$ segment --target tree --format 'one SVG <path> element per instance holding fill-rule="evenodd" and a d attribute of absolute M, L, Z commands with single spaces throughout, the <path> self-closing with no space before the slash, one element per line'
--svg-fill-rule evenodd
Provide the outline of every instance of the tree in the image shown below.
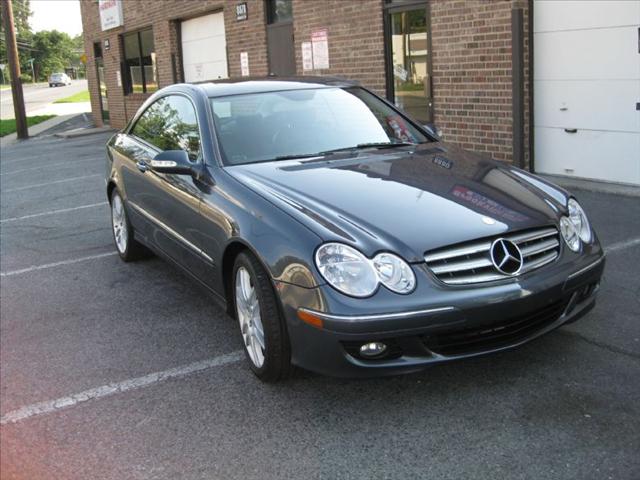
<path fill-rule="evenodd" d="M 32 58 L 31 42 L 32 32 L 29 23 L 29 18 L 31 15 L 30 4 L 30 0 L 12 0 L 13 11 L 18 47 L 20 62 L 22 71 L 31 73 L 29 69 L 25 70 L 29 65 L 29 58 Z M 5 35 L 1 15 L 0 18 L 0 63 L 7 64 L 7 55 L 5 41 Z M 9 74 L 7 69 L 4 74 Z"/>
<path fill-rule="evenodd" d="M 64 72 L 65 67 L 70 66 L 78 55 L 76 51 L 76 45 L 71 37 L 67 34 L 56 30 L 50 31 L 41 31 L 33 34 L 31 43 L 34 49 L 33 53 L 35 74 L 37 79 L 44 80 L 52 73 L 57 72 Z"/>

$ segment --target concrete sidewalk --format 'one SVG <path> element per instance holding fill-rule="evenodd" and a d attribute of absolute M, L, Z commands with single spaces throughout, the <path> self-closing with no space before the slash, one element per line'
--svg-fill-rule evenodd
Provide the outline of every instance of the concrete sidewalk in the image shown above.
<path fill-rule="evenodd" d="M 28 128 L 29 137 L 34 137 L 49 129 L 65 122 L 77 116 L 77 113 L 57 116 Z M 5 148 L 19 141 L 15 132 L 0 138 L 0 147 Z"/>

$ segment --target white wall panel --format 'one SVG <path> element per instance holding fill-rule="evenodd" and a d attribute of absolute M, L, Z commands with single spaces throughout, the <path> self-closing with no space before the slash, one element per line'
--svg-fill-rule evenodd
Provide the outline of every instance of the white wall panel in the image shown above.
<path fill-rule="evenodd" d="M 554 80 L 611 79 L 640 79 L 640 56 L 638 52 L 638 26 L 625 27 L 539 33 L 534 33 L 534 79 Z"/>
<path fill-rule="evenodd" d="M 181 27 L 182 52 L 185 81 L 194 82 L 219 79 L 228 77 L 225 30 L 223 13 L 220 12 L 188 20 L 182 22 Z"/>
<path fill-rule="evenodd" d="M 640 19 L 640 1 L 636 0 L 547 0 L 536 0 L 534 8 L 534 32 L 539 32 L 582 29 L 626 26 L 638 24 Z"/>
<path fill-rule="evenodd" d="M 534 119 L 536 126 L 562 127 L 585 129 L 602 129 L 618 131 L 640 132 L 640 113 L 634 109 L 635 101 L 640 101 L 640 80 L 592 80 L 546 81 L 538 80 L 534 82 L 535 94 L 541 100 L 535 102 Z"/>
<path fill-rule="evenodd" d="M 640 1 L 557 1 L 536 0 L 534 4 L 534 107 L 535 167 L 538 172 L 598 179 L 616 182 L 640 184 L 640 111 L 636 110 L 636 103 L 640 101 L 640 60 L 638 30 L 640 26 Z M 577 129 L 577 133 L 569 133 L 564 129 Z"/>
<path fill-rule="evenodd" d="M 587 178 L 591 178 L 614 182 L 640 185 L 640 133 L 626 133 L 580 130 L 575 134 L 567 134 L 561 129 L 537 127 L 535 134 L 536 171 L 546 173 Z"/>

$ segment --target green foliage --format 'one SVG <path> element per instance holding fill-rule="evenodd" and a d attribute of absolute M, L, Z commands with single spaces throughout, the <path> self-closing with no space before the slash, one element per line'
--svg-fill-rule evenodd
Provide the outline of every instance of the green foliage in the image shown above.
<path fill-rule="evenodd" d="M 58 72 L 64 72 L 65 67 L 69 66 L 73 58 L 77 56 L 74 51 L 75 47 L 74 42 L 67 33 L 54 31 L 41 31 L 33 34 L 32 41 L 32 46 L 37 50 L 33 52 L 34 64 L 34 68 L 37 79 L 46 80 L 50 74 Z"/>
<path fill-rule="evenodd" d="M 16 132 L 16 123 L 15 119 L 4 119 L 0 121 L 0 137 Z M 54 115 L 40 115 L 36 116 L 27 117 L 27 125 L 30 126 L 40 123 L 51 118 L 56 116 Z"/>
<path fill-rule="evenodd" d="M 85 102 L 89 102 L 90 100 L 89 92 L 87 91 L 83 91 L 71 96 L 60 99 L 55 101 L 54 103 L 72 103 Z"/>
<path fill-rule="evenodd" d="M 200 149 L 199 135 L 197 123 L 187 123 L 181 120 L 179 112 L 163 99 L 152 104 L 140 118 L 137 123 L 134 129 L 134 133 L 153 145 L 164 151 L 169 150 L 184 150 L 188 152 L 191 159 L 196 160 Z"/>
<path fill-rule="evenodd" d="M 20 78 L 22 82 L 23 83 L 27 83 L 32 81 L 32 77 L 31 74 L 25 73 L 21 73 Z"/>
<path fill-rule="evenodd" d="M 56 72 L 64 72 L 66 67 L 77 67 L 83 69 L 80 59 L 84 46 L 82 36 L 79 35 L 73 38 L 64 32 L 52 31 L 42 31 L 33 33 L 29 25 L 29 18 L 31 14 L 30 5 L 30 0 L 12 0 L 15 26 L 20 60 L 21 72 L 31 78 L 32 73 L 30 59 L 33 59 L 33 68 L 37 81 L 46 81 L 49 75 Z M 7 63 L 6 47 L 4 37 L 4 32 L 0 26 L 1 33 L 0 46 L 0 63 Z M 9 68 L 4 71 L 7 82 L 9 75 Z"/>
<path fill-rule="evenodd" d="M 29 65 L 28 60 L 31 56 L 31 52 L 26 48 L 30 43 L 32 34 L 29 22 L 29 18 L 31 14 L 30 5 L 30 0 L 12 0 L 14 21 L 18 46 L 18 52 L 21 66 Z M 1 9 L 0 10 L 0 63 L 7 64 L 7 57 L 4 26 Z M 9 69 L 5 67 L 4 74 L 5 83 L 9 81 Z"/>

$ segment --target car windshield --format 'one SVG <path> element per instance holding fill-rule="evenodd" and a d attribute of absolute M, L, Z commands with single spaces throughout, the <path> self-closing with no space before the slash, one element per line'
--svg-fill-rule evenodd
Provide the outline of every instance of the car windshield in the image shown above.
<path fill-rule="evenodd" d="M 228 96 L 211 98 L 215 126 L 225 164 L 233 165 L 291 158 L 301 158 L 325 154 L 335 151 L 362 148 L 389 148 L 402 145 L 429 142 L 429 138 L 404 117 L 382 101 L 362 88 L 325 88 L 315 88 Z"/>

